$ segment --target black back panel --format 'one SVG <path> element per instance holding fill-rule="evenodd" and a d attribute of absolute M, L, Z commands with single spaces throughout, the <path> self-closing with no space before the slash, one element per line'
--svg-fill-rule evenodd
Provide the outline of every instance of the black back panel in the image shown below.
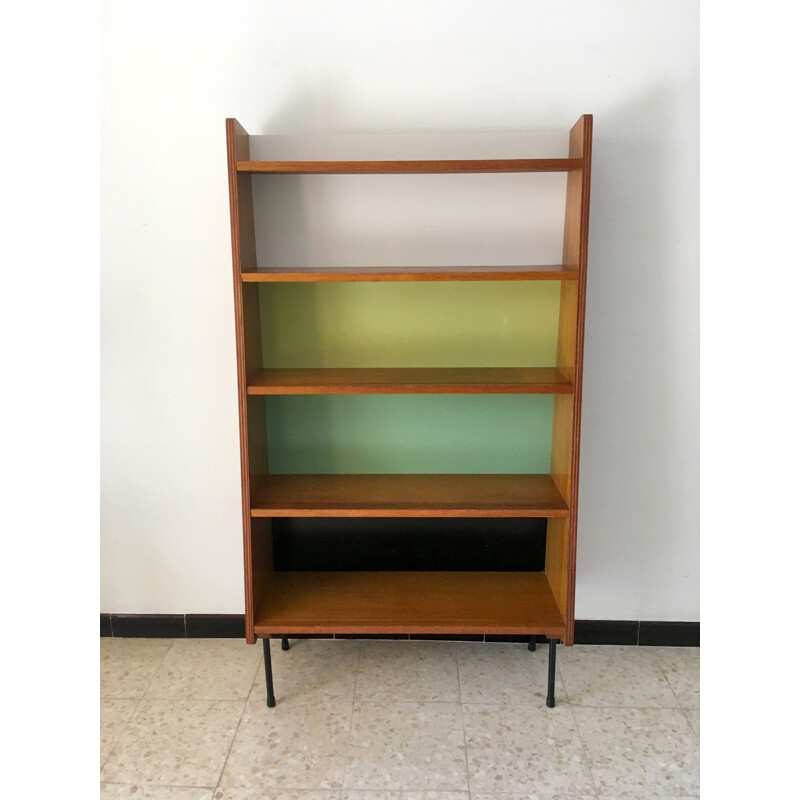
<path fill-rule="evenodd" d="M 546 533 L 546 519 L 398 518 L 274 518 L 272 522 L 275 565 L 276 570 L 345 571 L 388 570 L 403 571 L 540 571 L 544 569 Z"/>

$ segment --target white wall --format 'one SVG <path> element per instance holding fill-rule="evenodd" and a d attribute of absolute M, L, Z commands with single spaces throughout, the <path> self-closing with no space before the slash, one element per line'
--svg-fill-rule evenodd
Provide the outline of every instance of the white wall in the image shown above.
<path fill-rule="evenodd" d="M 252 134 L 444 132 L 487 132 L 499 140 L 509 131 L 567 131 L 580 113 L 593 113 L 595 129 L 589 263 L 577 603 L 577 618 L 698 620 L 698 13 L 696 0 L 471 2 L 465 0 L 296 2 L 230 0 L 216 3 L 107 0 L 103 16 L 102 129 L 102 612 L 241 613 L 243 605 L 236 386 L 224 119 L 235 115 Z"/>

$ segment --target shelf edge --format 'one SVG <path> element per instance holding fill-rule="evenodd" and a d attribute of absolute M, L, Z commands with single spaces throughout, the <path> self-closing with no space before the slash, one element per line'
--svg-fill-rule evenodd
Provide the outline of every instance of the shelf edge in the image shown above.
<path fill-rule="evenodd" d="M 305 161 L 299 160 L 287 161 L 241 160 L 236 162 L 237 172 L 251 174 L 467 174 L 534 172 L 570 172 L 583 168 L 583 158 L 538 158 L 534 159 L 454 159 L 339 161 Z"/>
<path fill-rule="evenodd" d="M 478 269 L 453 267 L 440 269 L 402 268 L 335 268 L 243 270 L 240 275 L 243 283 L 318 282 L 422 282 L 445 281 L 506 281 L 525 280 L 578 281 L 579 271 L 573 268 L 554 265 L 550 268 L 533 266 L 529 268 L 515 269 L 500 267 L 490 267 Z"/>

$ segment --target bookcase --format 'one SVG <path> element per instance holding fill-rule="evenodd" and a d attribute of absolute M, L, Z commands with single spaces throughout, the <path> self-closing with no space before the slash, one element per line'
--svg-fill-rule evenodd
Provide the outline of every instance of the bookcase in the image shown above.
<path fill-rule="evenodd" d="M 582 377 L 592 133 L 592 115 L 583 115 L 571 129 L 567 158 L 385 161 L 251 161 L 249 135 L 235 119 L 226 120 L 238 380 L 243 524 L 246 640 L 252 644 L 263 639 L 269 706 L 275 706 L 269 640 L 280 636 L 285 650 L 290 635 L 348 634 L 513 635 L 527 637 L 532 651 L 538 636 L 549 640 L 548 706 L 552 708 L 556 643 L 573 644 Z M 561 264 L 496 266 L 351 266 L 308 268 L 259 264 L 256 257 L 256 228 L 263 223 L 254 215 L 253 180 L 257 175 L 490 173 L 494 172 L 565 172 L 567 179 Z M 534 366 L 275 366 L 265 347 L 264 314 L 275 310 L 267 293 L 284 284 L 413 283 L 423 283 L 419 291 L 433 291 L 432 282 L 452 287 L 463 282 L 526 282 L 526 287 L 557 288 L 553 363 Z M 344 396 L 521 395 L 548 396 L 549 472 L 380 472 L 290 471 L 270 463 L 268 438 L 279 440 L 269 409 L 275 397 Z M 378 568 L 337 568 L 335 563 L 312 569 L 287 556 L 277 543 L 324 524 L 326 547 L 351 530 L 360 532 L 363 551 L 379 550 L 383 540 L 402 541 L 404 535 L 417 536 L 419 559 L 393 565 L 384 559 Z M 457 569 L 476 529 L 496 552 L 512 539 L 505 533 L 507 525 L 537 525 L 542 534 L 539 560 L 520 557 L 513 568 Z M 512 530 L 520 553 L 535 550 L 533 527 Z M 314 432 L 323 423 L 310 412 L 303 424 Z M 292 414 L 281 414 L 278 422 L 292 425 Z M 447 545 L 437 550 L 437 537 L 446 537 Z"/>

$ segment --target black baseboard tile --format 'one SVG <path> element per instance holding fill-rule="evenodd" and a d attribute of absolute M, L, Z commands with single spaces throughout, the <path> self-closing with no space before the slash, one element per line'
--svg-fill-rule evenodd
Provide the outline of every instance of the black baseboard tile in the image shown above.
<path fill-rule="evenodd" d="M 574 643 L 580 645 L 596 644 L 601 645 L 638 645 L 639 621 L 606 620 L 575 620 L 575 626 Z"/>
<path fill-rule="evenodd" d="M 186 638 L 232 638 L 245 639 L 245 619 L 243 614 L 185 614 Z"/>
<path fill-rule="evenodd" d="M 642 621 L 640 625 L 638 644 L 642 646 L 661 646 L 700 647 L 700 622 L 651 622 Z"/>
<path fill-rule="evenodd" d="M 105 614 L 100 614 L 100 636 L 106 637 L 179 638 L 244 638 L 244 615 L 230 614 Z M 575 644 L 700 647 L 700 622 L 670 622 L 623 620 L 575 620 Z M 330 639 L 423 640 L 528 643 L 529 637 L 524 635 L 466 634 L 289 634 L 289 639 Z M 542 635 L 536 635 L 536 643 L 545 643 L 548 639 Z"/>
<path fill-rule="evenodd" d="M 174 638 L 186 638 L 185 615 L 159 614 L 111 614 L 111 622 L 113 637 Z"/>

